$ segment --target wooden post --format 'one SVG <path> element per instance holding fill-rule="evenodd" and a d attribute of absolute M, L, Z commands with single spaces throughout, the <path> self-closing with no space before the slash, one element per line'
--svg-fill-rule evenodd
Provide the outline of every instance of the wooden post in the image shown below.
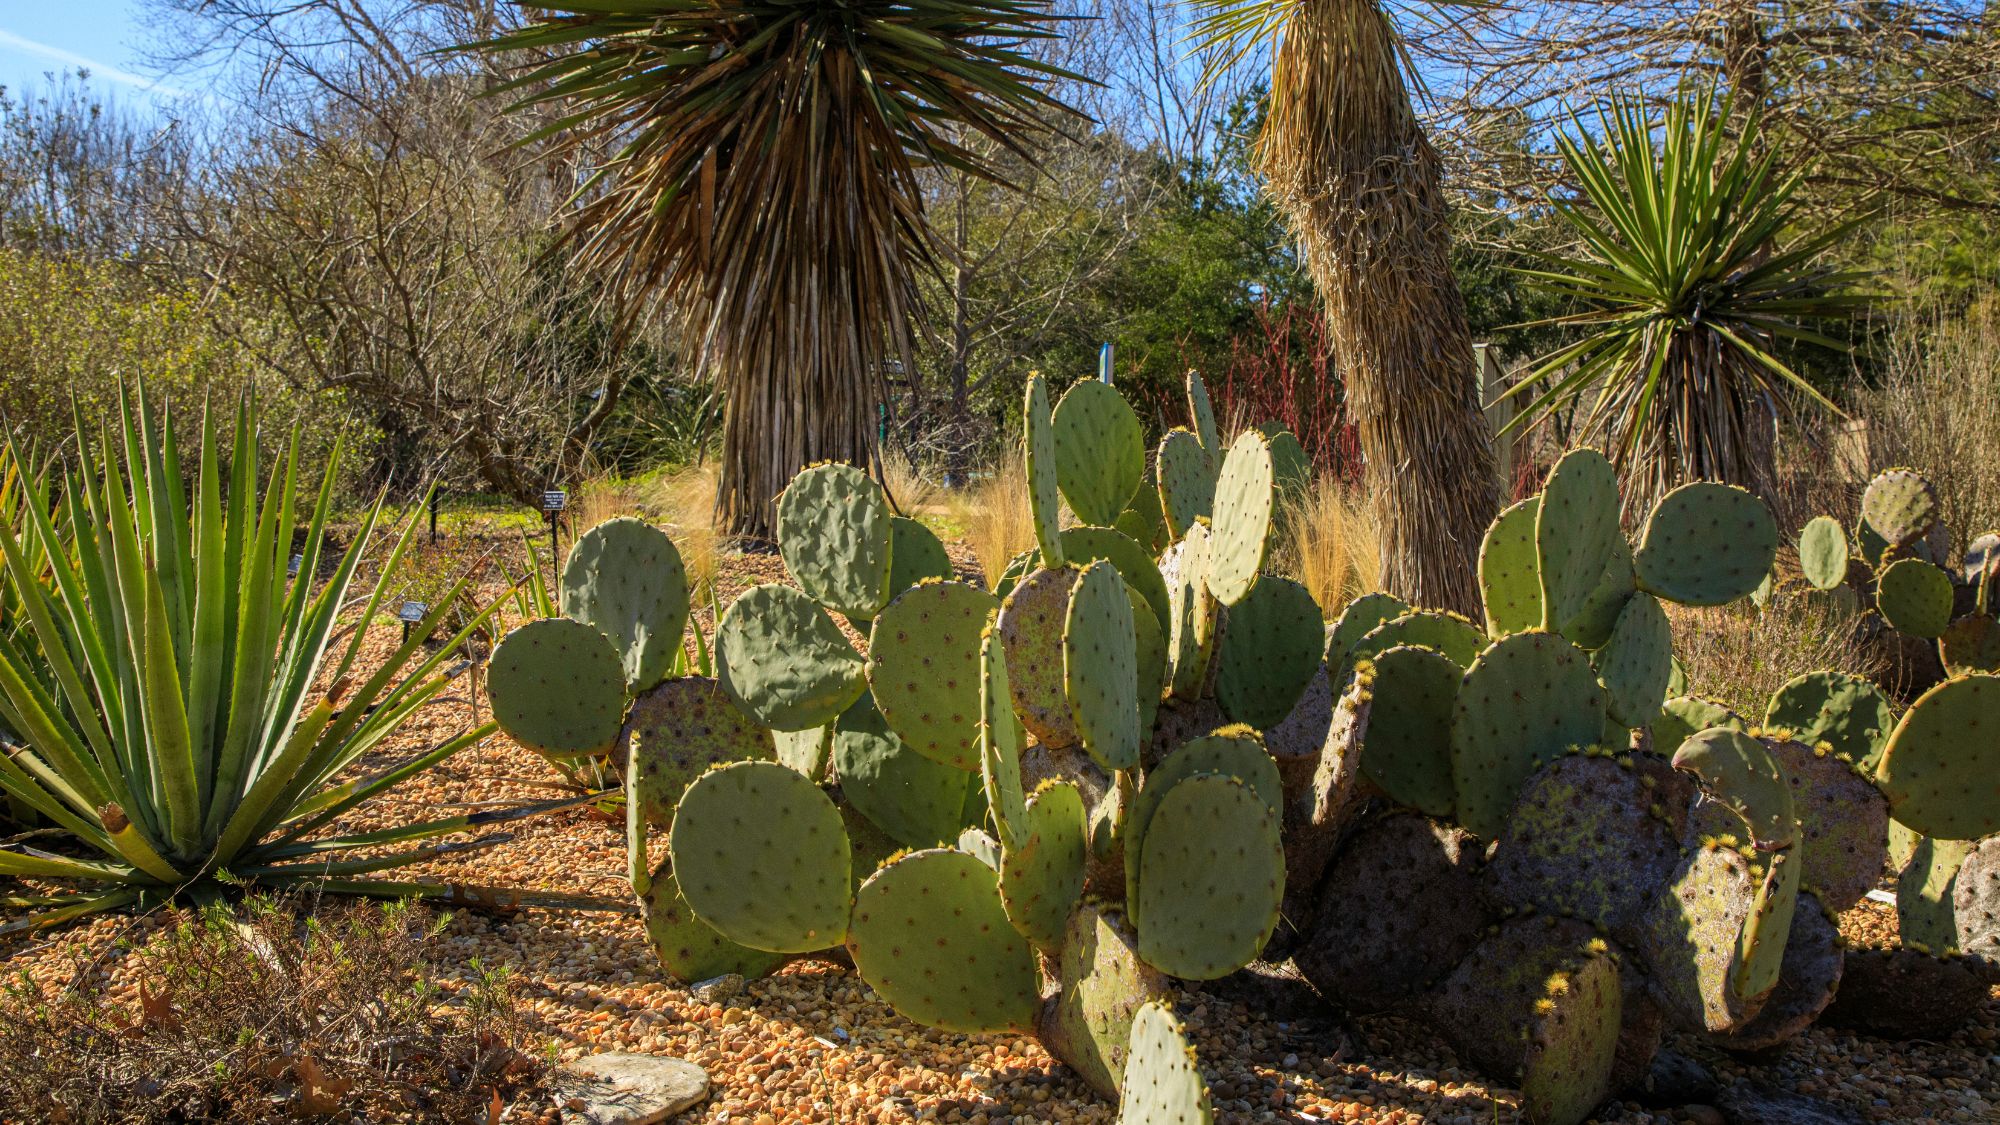
<path fill-rule="evenodd" d="M 1501 432 L 1516 411 L 1514 404 L 1499 400 L 1507 390 L 1496 347 L 1487 342 L 1474 344 L 1475 358 L 1482 401 L 1494 436 L 1494 460 L 1499 480 L 1503 504 L 1511 501 L 1515 479 L 1516 434 Z"/>

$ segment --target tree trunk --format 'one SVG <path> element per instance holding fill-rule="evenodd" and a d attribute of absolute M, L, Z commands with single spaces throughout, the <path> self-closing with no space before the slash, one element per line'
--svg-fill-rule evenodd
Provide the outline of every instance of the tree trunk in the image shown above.
<path fill-rule="evenodd" d="M 843 380 L 787 377 L 784 367 L 770 368 L 728 380 L 716 514 L 725 532 L 759 545 L 776 542 L 775 499 L 797 472 L 822 461 L 841 461 L 872 470 L 876 436 L 875 395 L 856 393 L 880 385 L 875 373 L 855 374 Z"/>
<path fill-rule="evenodd" d="M 1287 212 L 1326 307 L 1336 357 L 1365 460 L 1365 482 L 1380 526 L 1383 585 L 1414 603 L 1478 615 L 1477 552 L 1498 505 L 1491 435 L 1483 413 L 1464 304 L 1450 265 L 1448 213 L 1440 182 L 1440 162 L 1415 119 L 1402 75 L 1393 30 L 1375 0 L 1313 0 L 1301 6 L 1274 58 L 1271 106 L 1258 154 L 1274 200 Z"/>

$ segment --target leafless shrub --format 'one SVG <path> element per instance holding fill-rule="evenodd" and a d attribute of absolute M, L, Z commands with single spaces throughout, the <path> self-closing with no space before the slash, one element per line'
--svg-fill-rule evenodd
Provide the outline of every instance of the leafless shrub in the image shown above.
<path fill-rule="evenodd" d="M 1828 669 L 1874 678 L 1884 670 L 1878 648 L 1860 643 L 1861 616 L 1831 600 L 1798 592 L 1780 591 L 1763 610 L 1746 601 L 1715 608 L 1668 607 L 1674 630 L 1677 656 L 1686 670 L 1690 692 L 1723 703 L 1751 720 L 1762 720 L 1771 695 L 1786 682 L 1805 672 Z"/>

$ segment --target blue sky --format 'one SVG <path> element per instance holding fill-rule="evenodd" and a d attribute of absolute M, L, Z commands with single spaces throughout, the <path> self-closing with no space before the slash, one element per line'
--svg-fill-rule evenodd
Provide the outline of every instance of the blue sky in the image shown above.
<path fill-rule="evenodd" d="M 187 95 L 170 83 L 156 83 L 142 68 L 140 57 L 145 32 L 139 0 L 0 0 L 0 83 L 13 91 L 44 85 L 47 72 L 90 69 L 93 87 L 102 95 L 129 105 L 167 105 Z"/>

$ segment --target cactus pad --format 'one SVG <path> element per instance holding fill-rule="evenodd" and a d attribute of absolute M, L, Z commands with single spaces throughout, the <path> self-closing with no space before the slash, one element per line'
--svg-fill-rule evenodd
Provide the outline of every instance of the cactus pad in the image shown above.
<path fill-rule="evenodd" d="M 1180 781 L 1203 773 L 1233 777 L 1250 787 L 1275 813 L 1282 811 L 1283 788 L 1277 765 L 1265 749 L 1254 730 L 1234 725 L 1188 740 L 1146 772 L 1145 782 L 1126 811 L 1124 860 L 1128 892 L 1138 884 L 1138 869 L 1146 831 L 1163 800 Z M 1139 904 L 1134 897 L 1127 908 L 1135 925 L 1140 922 Z"/>
<path fill-rule="evenodd" d="M 947 580 L 954 578 L 956 573 L 949 555 L 935 533 L 919 521 L 901 516 L 891 516 L 891 558 L 889 592 L 891 598 L 926 579 L 932 578 Z"/>
<path fill-rule="evenodd" d="M 1015 845 L 1003 849 L 997 887 L 1009 921 L 1020 934 L 1045 953 L 1053 955 L 1060 949 L 1069 915 L 1082 895 L 1087 855 L 1085 806 L 1077 787 L 1067 782 L 1045 782 L 1026 806 L 1022 832 L 1016 834 Z"/>
<path fill-rule="evenodd" d="M 1141 954 L 1148 963 L 1175 977 L 1207 981 L 1227 975 L 1255 960 L 1275 926 L 1284 889 L 1285 858 L 1279 835 L 1279 814 L 1251 787 L 1232 777 L 1202 773 L 1176 782 L 1156 807 L 1136 845 L 1142 849 L 1136 898 Z"/>
<path fill-rule="evenodd" d="M 1090 1087 L 1106 1097 L 1116 1097 L 1122 1083 L 1134 1017 L 1147 1002 L 1169 999 L 1170 979 L 1139 959 L 1136 935 L 1116 908 L 1088 899 L 1071 914 L 1061 945 L 1057 993 L 1045 1003 L 1038 1025 L 1039 1038 L 1052 1055 L 1075 1071 Z"/>
<path fill-rule="evenodd" d="M 1167 642 L 1171 692 L 1179 699 L 1196 699 L 1202 694 L 1214 652 L 1214 642 L 1221 606 L 1207 591 L 1206 582 L 1209 536 L 1206 524 L 1199 523 L 1163 557 L 1163 572 L 1169 574 L 1170 617 Z"/>
<path fill-rule="evenodd" d="M 1209 547 L 1208 585 L 1215 598 L 1232 607 L 1247 597 L 1257 581 L 1266 557 L 1276 499 L 1275 475 L 1268 440 L 1260 433 L 1247 429 L 1236 439 L 1225 458 L 1215 486 L 1212 535 Z"/>
<path fill-rule="evenodd" d="M 1827 590 L 1842 584 L 1846 579 L 1850 556 L 1846 529 L 1836 520 L 1828 516 L 1818 516 L 1808 522 L 1799 534 L 1798 551 L 1801 569 L 1808 582 L 1818 589 Z"/>
<path fill-rule="evenodd" d="M 1884 620 L 1895 629 L 1908 635 L 1933 640 L 1942 635 L 1950 624 L 1954 600 L 1954 592 L 1950 577 L 1944 570 L 1920 558 L 1901 558 L 1888 565 L 1877 577 L 1876 604 Z"/>
<path fill-rule="evenodd" d="M 1106 770 L 1130 769 L 1138 765 L 1141 736 L 1137 690 L 1139 671 L 1132 602 L 1113 564 L 1099 559 L 1085 568 L 1070 594 L 1063 633 L 1063 673 L 1064 691 L 1078 735 L 1086 751 Z"/>
<path fill-rule="evenodd" d="M 1030 506 L 1043 567 L 1060 568 L 1064 562 L 1059 533 L 1060 499 L 1057 450 L 1046 381 L 1040 374 L 1032 374 L 1027 382 L 1024 400 L 1024 467 L 1028 478 Z"/>
<path fill-rule="evenodd" d="M 1359 762 L 1366 777 L 1399 804 L 1439 818 L 1451 817 L 1455 806 L 1450 737 L 1463 669 L 1446 656 L 1428 648 L 1396 645 L 1377 655 L 1372 662 L 1374 699 Z"/>
<path fill-rule="evenodd" d="M 1479 892 L 1478 847 L 1467 834 L 1409 813 L 1397 813 L 1371 822 L 1348 841 L 1329 864 L 1320 887 L 1317 918 L 1308 921 L 1309 936 L 1293 955 L 1297 968 L 1325 999 L 1348 1012 L 1363 1014 L 1392 1009 L 1419 995 L 1444 976 L 1477 945 L 1492 919 Z"/>
<path fill-rule="evenodd" d="M 1038 569 L 1025 576 L 1005 598 L 997 623 L 1008 670 L 1008 683 L 1013 706 L 1026 728 L 1040 741 L 1058 747 L 1074 745 L 1079 737 L 1063 687 L 1063 634 L 1072 590 L 1080 575 L 1073 567 Z"/>
<path fill-rule="evenodd" d="M 1993 963 L 2000 963 L 2000 835 L 1980 840 L 1960 866 L 1953 891 L 1953 911 L 1956 928 L 1956 947 L 1964 954 L 1982 957 Z"/>
<path fill-rule="evenodd" d="M 1779 760 L 1761 740 L 1741 731 L 1725 728 L 1710 728 L 1687 738 L 1672 754 L 1673 766 L 1696 773 L 1706 790 L 1741 819 L 1756 847 L 1765 850 L 1789 847 L 1796 841 L 1799 828 L 1790 779 Z"/>
<path fill-rule="evenodd" d="M 1549 916 L 1506 921 L 1479 945 L 1440 987 L 1432 1005 L 1433 1020 L 1462 1053 L 1490 1073 L 1519 1079 L 1524 1119 L 1542 1125 L 1580 1125 L 1609 1093 L 1623 1014 L 1623 994 L 1619 968 L 1588 925 Z"/>
<path fill-rule="evenodd" d="M 861 469 L 840 462 L 812 466 L 797 474 L 777 499 L 777 527 L 780 552 L 788 571 L 808 595 L 830 610 L 861 619 L 873 617 L 890 598 L 891 512 L 881 487 Z"/>
<path fill-rule="evenodd" d="M 1004 599 L 1026 575 L 1036 570 L 1040 558 L 1038 549 L 1030 548 L 1012 557 L 994 583 L 992 592 L 998 597 Z"/>
<path fill-rule="evenodd" d="M 1948 676 L 2000 672 L 2000 620 L 1983 614 L 1974 613 L 1963 616 L 1952 622 L 1938 640 L 1939 656 Z"/>
<path fill-rule="evenodd" d="M 1536 528 L 1540 497 L 1530 497 L 1504 509 L 1488 528 L 1477 561 L 1487 632 L 1494 637 L 1540 626 L 1543 620 L 1541 582 L 1536 551 Z"/>
<path fill-rule="evenodd" d="M 1685 853 L 1665 893 L 1657 895 L 1637 926 L 1637 948 L 1651 972 L 1652 995 L 1675 1024 L 1690 1029 L 1722 1033 L 1747 1022 L 1767 995 L 1776 977 L 1752 988 L 1744 972 L 1762 874 L 1733 847 L 1704 844 Z"/>
<path fill-rule="evenodd" d="M 1400 645 L 1425 647 L 1441 653 L 1462 668 L 1469 667 L 1490 641 L 1484 633 L 1470 621 L 1455 614 L 1441 611 L 1414 611 L 1392 619 L 1368 633 L 1349 650 L 1349 669 L 1363 660 L 1371 660 L 1389 648 Z"/>
<path fill-rule="evenodd" d="M 1656 598 L 1646 593 L 1637 593 L 1628 598 L 1608 639 L 1591 658 L 1606 692 L 1607 708 L 1612 718 L 1625 726 L 1635 728 L 1647 725 L 1656 717 L 1664 702 L 1672 670 L 1672 640 L 1669 620 Z"/>
<path fill-rule="evenodd" d="M 1144 431 L 1130 405 L 1111 385 L 1090 379 L 1078 381 L 1063 394 L 1053 413 L 1057 475 L 1061 492 L 1080 520 L 1089 525 L 1111 525 L 1125 509 L 1140 484 L 1146 465 Z"/>
<path fill-rule="evenodd" d="M 1344 690 L 1346 675 L 1352 668 L 1352 652 L 1364 637 L 1389 621 L 1411 612 L 1411 607 L 1399 597 L 1383 592 L 1371 592 L 1353 599 L 1344 608 L 1328 632 L 1324 659 L 1336 690 Z"/>
<path fill-rule="evenodd" d="M 532 751 L 558 757 L 587 756 L 607 751 L 618 736 L 626 704 L 624 668 L 610 641 L 594 627 L 564 617 L 530 621 L 508 632 L 490 658 L 488 688 L 496 720 L 511 738 Z"/>
<path fill-rule="evenodd" d="M 1670 756 L 1689 736 L 1712 727 L 1726 727 L 1744 731 L 1749 724 L 1724 705 L 1696 696 L 1677 696 L 1666 700 L 1651 729 L 1655 751 Z"/>
<path fill-rule="evenodd" d="M 679 650 L 689 611 L 689 590 L 681 557 L 666 533 L 639 519 L 617 516 L 580 535 L 571 550 L 562 572 L 560 598 L 563 615 L 598 629 L 616 649 L 624 666 L 627 693 L 635 693 L 662 681 Z"/>
<path fill-rule="evenodd" d="M 1155 470 L 1149 467 L 1125 511 L 1113 522 L 1112 527 L 1141 544 L 1149 554 L 1156 554 L 1167 545 L 1169 533 L 1161 503 Z"/>
<path fill-rule="evenodd" d="M 1267 422 L 1258 429 L 1267 438 L 1271 452 L 1274 476 L 1282 522 L 1282 512 L 1305 495 L 1313 485 L 1314 471 L 1310 458 L 1296 434 L 1276 422 Z"/>
<path fill-rule="evenodd" d="M 1579 612 L 1592 589 L 1597 586 L 1622 536 L 1619 525 L 1620 504 L 1616 472 L 1601 452 L 1584 447 L 1565 454 L 1550 472 L 1538 506 L 1535 535 L 1542 594 L 1544 629 L 1556 630 Z"/>
<path fill-rule="evenodd" d="M 1290 713 L 1307 685 L 1320 669 L 1324 635 L 1318 606 L 1307 587 L 1287 578 L 1266 574 L 1243 600 L 1226 610 L 1226 625 L 1218 646 L 1215 697 L 1231 719 L 1262 729 L 1276 725 Z"/>
<path fill-rule="evenodd" d="M 1749 595 L 1771 571 L 1778 543 L 1777 527 L 1764 503 L 1745 489 L 1711 482 L 1696 482 L 1680 486 L 1663 497 L 1648 520 L 1634 559 L 1640 587 L 1663 598 L 1686 605 L 1719 606 Z"/>
<path fill-rule="evenodd" d="M 1813 895 L 1802 893 L 1786 938 L 1776 986 L 1749 1022 L 1718 1038 L 1719 1044 L 1734 1051 L 1757 1051 L 1776 1046 L 1805 1031 L 1833 999 L 1841 982 L 1844 963 L 1843 945 L 1835 918 Z"/>
<path fill-rule="evenodd" d="M 1139 724 L 1142 734 L 1153 729 L 1169 674 L 1167 640 L 1165 629 L 1153 615 L 1151 608 L 1137 592 L 1128 586 L 1127 593 L 1132 606 L 1136 663 Z"/>
<path fill-rule="evenodd" d="M 1787 729 L 1800 741 L 1810 746 L 1825 740 L 1835 754 L 1872 772 L 1897 720 L 1888 697 L 1874 683 L 1854 675 L 1832 671 L 1808 672 L 1787 682 L 1773 694 L 1765 718 L 1765 725 Z"/>
<path fill-rule="evenodd" d="M 1869 779 L 1861 775 L 1850 762 L 1827 749 L 1817 749 L 1802 742 L 1768 737 L 1762 740 L 1789 781 L 1801 836 L 1798 852 L 1802 868 L 1800 879 L 1827 908 L 1840 913 L 1855 905 L 1880 880 L 1886 860 L 1888 815 L 1887 802 Z"/>
<path fill-rule="evenodd" d="M 824 778 L 831 760 L 833 731 L 832 723 L 821 726 L 793 732 L 769 732 L 775 741 L 777 760 L 811 780 L 818 781 Z"/>
<path fill-rule="evenodd" d="M 1002 842 L 1012 842 L 1025 827 L 1025 807 L 1021 766 L 1023 730 L 1012 709 L 1006 663 L 997 631 L 989 628 L 981 638 L 981 690 L 980 731 L 981 771 L 989 808 Z"/>
<path fill-rule="evenodd" d="M 1563 623 L 1560 631 L 1580 647 L 1593 651 L 1608 642 L 1623 610 L 1637 589 L 1632 550 L 1621 535 L 1614 543 L 1604 570 L 1583 601 L 1580 609 Z"/>
<path fill-rule="evenodd" d="M 1185 384 L 1193 432 L 1198 438 L 1202 447 L 1210 457 L 1212 469 L 1220 465 L 1223 455 L 1217 422 L 1205 384 L 1196 372 L 1191 370 L 1186 374 Z"/>
<path fill-rule="evenodd" d="M 1626 760 L 1578 754 L 1566 756 L 1544 766 L 1520 791 L 1484 876 L 1491 896 L 1511 907 L 1577 917 L 1613 932 L 1621 932 L 1649 906 L 1681 861 L 1681 837 L 1693 786 L 1658 757 L 1638 756 Z"/>
<path fill-rule="evenodd" d="M 1604 693 L 1584 654 L 1561 636 L 1542 631 L 1504 636 L 1482 652 L 1465 675 L 1458 693 L 1451 735 L 1452 770 L 1458 820 L 1471 832 L 1490 839 L 1498 835 L 1522 785 L 1541 765 L 1577 747 L 1595 744 L 1606 722 Z"/>
<path fill-rule="evenodd" d="M 967 827 L 961 831 L 954 846 L 955 850 L 971 855 L 993 871 L 998 872 L 1001 864 L 1001 845 L 992 835 L 978 827 Z"/>
<path fill-rule="evenodd" d="M 1974 674 L 1946 681 L 1930 689 L 1913 704 L 1896 727 L 1880 760 L 1876 780 L 1889 801 L 1890 815 L 1920 833 L 1944 839 L 1975 839 L 2000 831 L 2000 799 L 1996 799 L 1995 780 L 2000 774 L 2000 675 Z"/>
<path fill-rule="evenodd" d="M 816 951 L 839 943 L 846 931 L 852 890 L 850 846 L 840 813 L 826 793 L 792 769 L 774 762 L 741 762 L 712 769 L 690 785 L 677 808 L 668 846 L 683 895 L 700 918 L 731 939 L 752 948 L 784 953 Z"/>
<path fill-rule="evenodd" d="M 763 583 L 741 594 L 724 613 L 715 635 L 719 677 L 725 689 L 758 721 L 776 730 L 799 731 L 832 722 L 866 690 L 863 661 L 836 624 L 818 604 L 794 587 Z"/>
<path fill-rule="evenodd" d="M 1153 559 L 1141 544 L 1124 533 L 1109 527 L 1077 526 L 1062 531 L 1063 552 L 1071 564 L 1079 568 L 1098 558 L 1111 562 L 1127 585 L 1141 596 L 1164 630 L 1171 618 L 1167 585 Z"/>
<path fill-rule="evenodd" d="M 1960 947 L 1959 921 L 1956 912 L 1956 883 L 1965 862 L 1975 849 L 1975 842 L 1916 837 L 1910 856 L 1897 871 L 1896 902 L 1900 938 L 1904 946 L 1939 956 Z"/>
<path fill-rule="evenodd" d="M 838 720 L 833 741 L 833 763 L 843 799 L 903 846 L 926 847 L 954 840 L 965 825 L 964 804 L 971 778 L 966 772 L 917 752 L 895 734 L 866 694 Z"/>
<path fill-rule="evenodd" d="M 857 891 L 847 945 L 859 975 L 901 1014 L 917 1022 L 947 1031 L 974 1033 L 1030 1030 L 1035 1018 L 1041 977 L 1031 948 L 1006 920 L 994 871 L 966 853 L 943 849 L 912 852 L 883 865 Z"/>
<path fill-rule="evenodd" d="M 1861 512 L 1863 521 L 1890 547 L 1904 547 L 1920 539 L 1937 520 L 1938 499 L 1929 481 L 1913 469 L 1892 468 L 1877 475 L 1868 485 L 1863 496 Z"/>
<path fill-rule="evenodd" d="M 775 750 L 772 733 L 752 721 L 711 678 L 689 677 L 668 680 L 641 694 L 635 701 L 619 740 L 622 744 L 619 759 L 630 762 L 626 779 L 631 798 L 639 802 L 649 823 L 665 829 L 671 826 L 674 809 L 687 786 L 710 767 L 735 761 L 770 760 Z"/>
<path fill-rule="evenodd" d="M 1173 429 L 1164 436 L 1157 450 L 1157 489 L 1165 522 L 1172 538 L 1183 538 L 1197 519 L 1212 516 L 1216 480 L 1214 467 L 1207 452 L 1195 435 L 1184 429 Z"/>
<path fill-rule="evenodd" d="M 664 862 L 653 872 L 646 890 L 638 896 L 647 938 L 665 970 L 679 982 L 692 983 L 731 973 L 754 979 L 772 972 L 784 961 L 785 955 L 755 950 L 733 943 L 695 915 L 681 895 L 669 862 Z"/>
<path fill-rule="evenodd" d="M 979 769 L 978 734 L 980 678 L 979 652 L 983 630 L 1000 603 L 990 593 L 968 583 L 932 581 L 904 591 L 882 611 L 870 633 L 866 671 L 872 693 L 884 719 L 911 750 L 958 770 Z"/>
<path fill-rule="evenodd" d="M 1198 1068 L 1192 1046 L 1170 1007 L 1162 1001 L 1151 1001 L 1141 1007 L 1131 1024 L 1131 1042 L 1122 1086 L 1119 1125 L 1213 1125 L 1215 1116 L 1208 1090 Z"/>

